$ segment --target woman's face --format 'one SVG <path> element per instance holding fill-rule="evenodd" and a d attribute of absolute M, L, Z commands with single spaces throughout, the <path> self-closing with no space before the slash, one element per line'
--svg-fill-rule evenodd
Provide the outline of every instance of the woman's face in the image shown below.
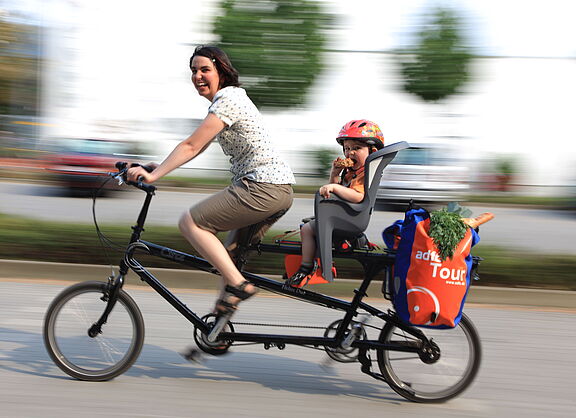
<path fill-rule="evenodd" d="M 211 101 L 220 88 L 220 78 L 217 69 L 211 59 L 201 56 L 195 56 L 192 61 L 191 69 L 192 73 L 192 81 L 200 96 L 204 97 Z"/>

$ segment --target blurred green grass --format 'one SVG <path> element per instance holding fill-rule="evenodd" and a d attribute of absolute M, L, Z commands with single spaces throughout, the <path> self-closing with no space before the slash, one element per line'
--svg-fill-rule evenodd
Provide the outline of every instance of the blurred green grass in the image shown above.
<path fill-rule="evenodd" d="M 90 224 L 75 224 L 40 221 L 8 215 L 0 214 L 0 258 L 5 259 L 96 264 L 106 265 L 110 263 L 117 265 L 123 255 L 122 248 L 128 241 L 131 233 L 130 226 L 101 225 L 101 229 L 105 235 L 120 247 L 116 250 L 104 250 L 97 236 L 94 226 Z M 479 270 L 481 280 L 474 285 L 571 290 L 576 290 L 576 257 L 564 255 L 546 255 L 512 251 L 498 247 L 484 246 L 480 244 L 474 250 L 474 255 L 485 258 Z M 181 236 L 176 227 L 165 227 L 156 226 L 148 228 L 142 235 L 142 239 L 194 254 L 194 250 Z M 252 254 L 246 269 L 256 274 L 267 275 L 283 275 L 283 256 L 279 254 L 266 253 L 261 255 Z M 348 279 L 361 279 L 363 274 L 360 264 L 353 260 L 336 259 L 338 277 Z M 166 260 L 143 255 L 138 257 L 144 265 L 150 267 L 181 268 L 181 266 Z M 270 242 L 280 232 L 271 230 L 264 240 Z"/>

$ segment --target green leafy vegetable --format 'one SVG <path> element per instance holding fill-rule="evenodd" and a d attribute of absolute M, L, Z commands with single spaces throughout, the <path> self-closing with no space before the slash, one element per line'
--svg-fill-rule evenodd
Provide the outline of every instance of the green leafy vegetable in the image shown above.
<path fill-rule="evenodd" d="M 469 209 L 460 205 L 458 202 L 449 202 L 447 206 L 447 210 L 448 212 L 452 212 L 457 214 L 462 218 L 467 218 L 472 216 L 472 211 Z"/>
<path fill-rule="evenodd" d="M 448 258 L 452 258 L 459 242 L 464 238 L 467 228 L 461 219 L 460 210 L 453 212 L 446 209 L 441 209 L 430 213 L 430 226 L 429 235 L 433 240 L 439 252 L 440 257 L 443 261 Z"/>

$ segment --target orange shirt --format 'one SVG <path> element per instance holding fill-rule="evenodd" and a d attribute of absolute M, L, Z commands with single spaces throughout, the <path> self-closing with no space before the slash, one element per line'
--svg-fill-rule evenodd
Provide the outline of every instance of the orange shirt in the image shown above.
<path fill-rule="evenodd" d="M 340 184 L 346 187 L 351 188 L 355 190 L 360 193 L 364 194 L 364 167 L 362 167 L 355 171 L 347 170 Z"/>

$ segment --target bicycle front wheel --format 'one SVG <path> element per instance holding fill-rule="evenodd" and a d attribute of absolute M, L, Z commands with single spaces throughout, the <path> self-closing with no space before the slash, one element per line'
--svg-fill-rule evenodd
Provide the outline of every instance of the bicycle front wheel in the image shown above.
<path fill-rule="evenodd" d="M 416 353 L 412 353 L 384 350 L 378 350 L 377 357 L 380 370 L 392 389 L 402 396 L 412 401 L 421 402 L 444 402 L 460 394 L 472 383 L 479 369 L 481 361 L 481 346 L 478 334 L 472 322 L 466 315 L 462 314 L 461 322 L 453 329 L 422 329 L 426 336 L 439 351 L 439 357 L 433 361 L 425 361 Z M 388 322 L 381 332 L 379 341 L 383 343 L 416 344 L 420 341 Z"/>
<path fill-rule="evenodd" d="M 98 321 L 108 303 L 102 299 L 105 294 L 106 282 L 83 282 L 69 287 L 60 293 L 53 301 L 49 307 L 45 317 L 43 334 L 45 345 L 50 356 L 56 365 L 67 374 L 77 379 L 91 381 L 103 381 L 111 379 L 126 371 L 135 361 L 139 355 L 144 341 L 144 322 L 140 311 L 134 300 L 121 289 L 116 303 L 106 322 L 102 327 L 102 332 L 94 337 L 89 336 L 88 331 L 93 324 Z"/>

